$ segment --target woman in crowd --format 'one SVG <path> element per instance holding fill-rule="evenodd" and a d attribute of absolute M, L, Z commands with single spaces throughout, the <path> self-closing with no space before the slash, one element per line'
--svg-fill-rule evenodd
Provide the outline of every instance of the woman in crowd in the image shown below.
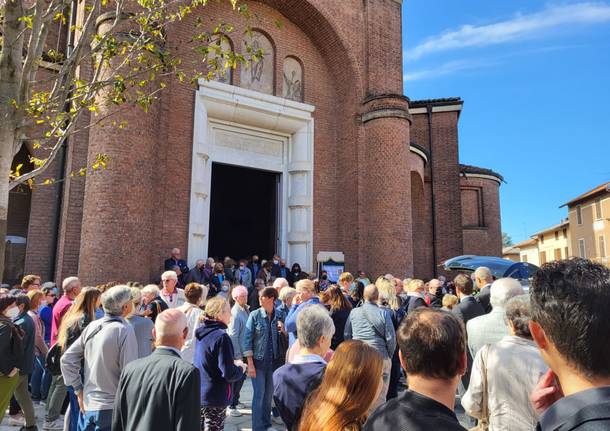
<path fill-rule="evenodd" d="M 246 370 L 245 364 L 235 365 L 234 360 L 234 354 L 231 340 L 226 331 L 231 318 L 231 311 L 228 301 L 221 297 L 214 297 L 206 303 L 203 319 L 203 325 L 198 328 L 195 333 L 196 338 L 194 364 L 199 370 L 201 378 L 201 426 L 204 431 L 223 431 L 227 407 L 231 402 L 231 387 L 232 383 L 242 378 Z"/>
<path fill-rule="evenodd" d="M 309 275 L 301 270 L 300 264 L 296 263 L 295 262 L 292 266 L 290 273 L 289 280 L 291 281 L 292 285 L 296 284 L 297 282 L 303 279 L 308 279 Z"/>
<path fill-rule="evenodd" d="M 365 285 L 359 281 L 355 283 L 355 289 L 351 290 L 345 298 L 351 303 L 352 308 L 356 308 L 361 306 L 364 302 L 363 296 Z"/>
<path fill-rule="evenodd" d="M 57 340 L 61 352 L 65 352 L 79 337 L 88 324 L 96 319 L 96 310 L 101 307 L 101 291 L 94 287 L 85 287 L 81 291 L 68 311 L 62 320 Z M 77 397 L 72 387 L 68 387 L 68 392 L 70 400 L 69 423 L 69 431 L 75 431 L 77 428 L 80 409 Z"/>
<path fill-rule="evenodd" d="M 506 319 L 508 323 L 510 335 L 505 336 L 502 340 L 492 345 L 487 345 L 480 349 L 474 360 L 469 388 L 462 398 L 462 404 L 468 415 L 481 419 L 485 411 L 484 400 L 487 400 L 489 431 L 522 431 L 535 429 L 539 418 L 528 398 L 532 390 L 547 369 L 536 345 L 532 339 L 529 327 L 531 316 L 530 300 L 528 294 L 511 298 L 506 305 Z M 483 394 L 486 388 L 487 395 Z"/>
<path fill-rule="evenodd" d="M 397 330 L 405 315 L 405 311 L 401 306 L 401 302 L 397 294 L 396 286 L 394 280 L 389 280 L 384 277 L 379 277 L 375 283 L 378 289 L 379 295 L 378 304 L 380 308 L 385 308 L 391 317 L 395 332 Z M 398 385 L 400 377 L 401 367 L 398 354 L 398 349 L 396 349 L 392 357 L 392 365 L 387 395 L 386 398 L 387 400 L 398 397 Z"/>
<path fill-rule="evenodd" d="M 335 331 L 332 339 L 330 349 L 335 350 L 344 340 L 344 331 L 346 323 L 352 308 L 351 304 L 346 297 L 336 285 L 331 285 L 328 289 L 320 294 L 320 299 L 329 311 L 335 327 Z"/>
<path fill-rule="evenodd" d="M 450 294 L 446 294 L 443 296 L 442 303 L 442 309 L 447 310 L 452 310 L 454 306 L 458 304 L 459 300 L 457 296 Z"/>
<path fill-rule="evenodd" d="M 148 284 L 141 290 L 143 303 L 145 307 L 143 314 L 143 316 L 150 318 L 152 321 L 154 323 L 158 314 L 165 310 L 169 308 L 167 304 L 160 296 L 160 290 L 158 286 L 153 284 Z"/>
<path fill-rule="evenodd" d="M 235 302 L 231 310 L 231 320 L 228 328 L 228 332 L 233 346 L 235 360 L 243 360 L 244 356 L 242 352 L 242 348 L 244 340 L 246 324 L 248 319 L 249 313 L 247 304 L 248 296 L 248 290 L 244 285 L 239 285 L 234 287 L 231 293 L 232 297 Z M 237 417 L 242 415 L 237 408 L 244 408 L 239 402 L 240 392 L 246 377 L 244 373 L 241 379 L 233 383 L 232 388 L 232 400 L 229 409 L 229 416 Z"/>
<path fill-rule="evenodd" d="M 39 308 L 46 303 L 45 296 L 43 292 L 38 290 L 32 290 L 27 293 L 30 301 L 30 309 L 27 314 L 33 319 L 35 330 L 35 353 L 34 368 L 30 377 L 31 395 L 32 401 L 39 401 L 43 398 L 41 392 L 43 385 L 43 379 L 45 359 L 48 351 L 48 347 L 44 340 L 44 335 L 45 327 L 39 315 Z M 45 301 L 43 305 L 42 300 Z"/>
<path fill-rule="evenodd" d="M 250 313 L 246 326 L 243 345 L 243 354 L 248 360 L 248 375 L 252 377 L 253 391 L 252 419 L 253 431 L 265 431 L 271 427 L 271 406 L 273 391 L 273 383 L 272 376 L 280 359 L 279 330 L 281 323 L 278 319 L 278 314 L 275 309 L 274 303 L 278 296 L 277 290 L 271 287 L 267 287 L 260 291 L 260 308 Z"/>
<path fill-rule="evenodd" d="M 188 334 L 181 351 L 182 359 L 193 364 L 194 354 L 194 346 L 195 340 L 194 335 L 197 329 L 202 324 L 202 319 L 203 311 L 200 307 L 206 303 L 207 299 L 208 287 L 197 283 L 188 283 L 184 291 L 186 301 L 182 306 L 178 307 L 187 317 Z"/>
<path fill-rule="evenodd" d="M 260 308 L 259 296 L 260 292 L 266 287 L 264 279 L 258 278 L 254 282 L 254 286 L 252 290 L 249 290 L 248 303 L 250 312 Z"/>
<path fill-rule="evenodd" d="M 292 307 L 293 301 L 297 293 L 296 289 L 291 287 L 284 287 L 279 294 L 279 299 L 281 303 L 278 307 L 276 307 L 277 311 L 281 313 L 284 317 L 287 316 L 290 309 Z"/>
<path fill-rule="evenodd" d="M 0 356 L 0 422 L 1 422 L 19 381 L 19 369 L 23 355 L 24 332 L 12 321 L 19 315 L 19 309 L 16 304 L 16 297 L 6 293 L 0 295 L 0 351 L 3 353 Z"/>
<path fill-rule="evenodd" d="M 137 314 L 137 310 L 141 309 L 142 301 L 142 296 L 141 289 L 135 287 L 131 287 L 131 297 L 133 306 L 130 314 L 126 318 L 133 328 L 135 333 L 138 345 L 138 358 L 142 358 L 151 354 L 154 341 L 152 333 L 154 326 L 152 320 Z"/>
<path fill-rule="evenodd" d="M 222 291 L 222 283 L 226 278 L 224 270 L 224 265 L 220 262 L 216 262 L 214 266 L 212 277 L 210 279 L 210 283 L 209 287 L 208 298 L 214 297 L 220 292 Z"/>
<path fill-rule="evenodd" d="M 320 430 L 329 431 L 356 431 L 360 430 L 368 415 L 371 407 L 378 396 L 381 388 L 383 365 L 383 360 L 380 354 L 373 348 L 361 341 L 355 340 L 347 340 L 342 343 L 335 352 L 327 367 L 320 385 L 309 397 L 302 412 L 299 431 L 316 431 Z"/>
<path fill-rule="evenodd" d="M 403 290 L 406 286 L 407 295 L 404 299 L 402 306 L 406 313 L 407 314 L 419 307 L 426 307 L 428 306 L 424 298 L 425 290 L 425 284 L 423 280 L 417 279 L 410 279 L 407 285 L 403 283 Z"/>
<path fill-rule="evenodd" d="M 261 269 L 257 275 L 256 279 L 260 279 L 264 280 L 265 287 L 271 284 L 271 273 L 273 266 L 273 261 L 264 261 Z"/>

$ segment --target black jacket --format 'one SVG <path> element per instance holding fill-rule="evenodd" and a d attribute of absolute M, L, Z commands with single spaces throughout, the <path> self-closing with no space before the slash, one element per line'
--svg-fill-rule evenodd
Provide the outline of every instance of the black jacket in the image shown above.
<path fill-rule="evenodd" d="M 445 406 L 435 400 L 413 391 L 407 390 L 397 397 L 387 402 L 375 410 L 363 427 L 363 431 L 438 431 L 466 431 L 460 424 L 455 413 Z"/>
<path fill-rule="evenodd" d="M 476 299 L 482 307 L 485 313 L 487 313 L 491 312 L 492 307 L 490 303 L 490 294 L 491 284 L 488 284 L 482 288 L 480 292 L 477 296 Z"/>
<path fill-rule="evenodd" d="M 426 307 L 428 306 L 423 298 L 412 296 L 406 296 L 403 300 L 401 307 L 404 311 L 406 316 L 414 310 L 421 307 Z"/>
<path fill-rule="evenodd" d="M 192 365 L 182 359 L 174 352 L 168 349 L 160 348 L 147 357 L 133 361 L 126 366 L 121 375 L 117 391 L 113 413 L 112 426 L 112 431 L 142 431 L 157 430 L 200 431 L 200 380 L 199 371 Z"/>
<path fill-rule="evenodd" d="M 462 299 L 452 310 L 453 313 L 462 320 L 465 324 L 471 319 L 485 314 L 483 307 L 478 303 L 474 297 L 469 296 Z"/>
<path fill-rule="evenodd" d="M 24 332 L 9 319 L 4 316 L 0 316 L 0 353 L 0 374 L 8 375 L 15 367 L 20 368 L 24 360 L 25 347 Z"/>
<path fill-rule="evenodd" d="M 204 266 L 203 268 L 193 267 L 186 276 L 184 280 L 185 285 L 194 282 L 200 284 L 209 284 L 210 280 L 204 270 Z"/>

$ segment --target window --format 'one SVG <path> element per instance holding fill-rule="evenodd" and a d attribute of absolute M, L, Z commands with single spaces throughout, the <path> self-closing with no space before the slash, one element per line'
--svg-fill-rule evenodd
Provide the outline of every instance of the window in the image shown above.
<path fill-rule="evenodd" d="M 569 256 L 569 251 L 568 247 L 565 247 L 564 251 L 565 255 L 565 259 L 567 259 L 571 256 Z"/>
<path fill-rule="evenodd" d="M 582 225 L 583 224 L 582 217 L 582 210 L 580 206 L 577 206 L 576 209 L 577 223 L 578 225 Z"/>
<path fill-rule="evenodd" d="M 564 228 L 563 231 L 563 238 L 567 238 L 567 228 Z"/>
<path fill-rule="evenodd" d="M 561 249 L 560 248 L 556 248 L 554 251 L 554 259 L 557 261 L 562 259 L 561 253 Z"/>
<path fill-rule="evenodd" d="M 585 241 L 584 239 L 580 239 L 578 240 L 579 252 L 579 257 L 584 258 L 586 258 L 586 254 Z"/>
<path fill-rule="evenodd" d="M 540 241 L 543 245 L 544 243 L 544 235 L 542 235 L 544 234 L 540 235 Z"/>
<path fill-rule="evenodd" d="M 559 232 L 557 231 L 554 232 L 555 236 L 555 240 L 558 240 L 559 238 Z"/>
<path fill-rule="evenodd" d="M 540 264 L 542 265 L 546 263 L 547 262 L 546 257 L 546 251 L 543 251 L 539 253 L 540 259 Z"/>
<path fill-rule="evenodd" d="M 597 199 L 595 202 L 595 208 L 596 220 L 598 220 L 602 219 L 602 210 L 601 199 Z"/>
<path fill-rule="evenodd" d="M 605 240 L 604 236 L 599 236 L 599 257 L 603 258 L 606 257 Z"/>

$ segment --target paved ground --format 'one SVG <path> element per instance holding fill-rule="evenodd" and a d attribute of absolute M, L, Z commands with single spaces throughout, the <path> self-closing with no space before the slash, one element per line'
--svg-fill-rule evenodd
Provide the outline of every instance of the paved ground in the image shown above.
<path fill-rule="evenodd" d="M 227 417 L 225 424 L 225 431 L 235 431 L 239 430 L 248 431 L 252 430 L 251 419 L 252 391 L 252 387 L 250 379 L 247 379 L 242 389 L 241 396 L 241 402 L 246 405 L 246 409 L 241 410 L 243 416 L 239 417 Z M 36 410 L 38 421 L 39 430 L 42 431 L 42 427 L 44 416 L 44 406 L 40 405 L 41 406 L 36 406 Z M 0 425 L 0 431 L 16 431 L 20 428 L 17 426 L 8 426 L 8 419 L 6 416 Z M 456 412 L 460 421 L 467 428 L 463 412 L 458 400 L 456 403 Z M 278 430 L 285 430 L 285 427 L 279 422 L 272 425 Z"/>

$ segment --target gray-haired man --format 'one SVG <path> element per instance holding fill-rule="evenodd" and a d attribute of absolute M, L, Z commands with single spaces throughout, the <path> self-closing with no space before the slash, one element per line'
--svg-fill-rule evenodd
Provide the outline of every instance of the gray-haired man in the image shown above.
<path fill-rule="evenodd" d="M 120 285 L 111 288 L 102 295 L 102 304 L 105 314 L 103 318 L 89 324 L 78 339 L 71 345 L 61 358 L 61 369 L 66 385 L 73 387 L 78 399 L 80 408 L 84 418 L 87 431 L 89 428 L 101 431 L 111 430 L 112 411 L 121 371 L 127 364 L 138 358 L 137 342 L 133 327 L 123 319 L 132 311 L 131 288 Z M 81 370 L 84 359 L 84 383 L 81 377 Z"/>

